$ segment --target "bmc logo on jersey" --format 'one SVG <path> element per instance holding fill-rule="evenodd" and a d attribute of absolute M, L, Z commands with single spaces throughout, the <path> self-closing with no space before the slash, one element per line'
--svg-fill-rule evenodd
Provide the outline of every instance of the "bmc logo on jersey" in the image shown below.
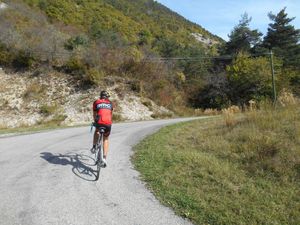
<path fill-rule="evenodd" d="M 97 104 L 96 108 L 97 110 L 102 109 L 107 109 L 112 110 L 112 105 L 108 103 L 99 103 L 101 104 Z"/>

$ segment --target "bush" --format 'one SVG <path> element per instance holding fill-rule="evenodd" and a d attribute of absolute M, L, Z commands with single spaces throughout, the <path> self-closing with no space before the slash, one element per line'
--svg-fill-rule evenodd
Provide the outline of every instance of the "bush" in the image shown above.
<path fill-rule="evenodd" d="M 45 86 L 39 84 L 39 83 L 33 82 L 35 83 L 32 83 L 28 86 L 23 94 L 24 101 L 25 100 L 41 99 L 42 98 L 45 92 L 46 88 Z"/>
<path fill-rule="evenodd" d="M 103 79 L 105 76 L 104 72 L 102 71 L 100 71 L 94 68 L 90 69 L 86 72 L 85 79 L 87 82 L 93 85 L 95 84 L 96 85 L 100 84 L 103 80 Z"/>
<path fill-rule="evenodd" d="M 234 61 L 231 66 L 227 66 L 227 71 L 228 79 L 230 90 L 229 92 L 230 98 L 233 104 L 241 105 L 247 104 L 250 99 L 261 101 L 259 100 L 272 96 L 272 78 L 270 68 L 270 64 L 269 59 L 265 57 L 251 58 L 246 54 L 240 53 Z"/>
<path fill-rule="evenodd" d="M 33 67 L 35 62 L 37 62 L 37 60 L 30 52 L 20 51 L 15 56 L 12 62 L 12 64 L 15 68 L 22 69 L 29 69 Z"/>
<path fill-rule="evenodd" d="M 151 116 L 152 118 L 157 119 L 172 118 L 173 116 L 173 114 L 168 112 L 162 112 L 160 113 L 153 113 Z"/>
<path fill-rule="evenodd" d="M 86 73 L 87 69 L 87 67 L 84 63 L 83 60 L 78 57 L 74 57 L 70 58 L 68 62 L 67 62 L 65 66 L 65 70 L 66 72 L 74 75 L 78 75 L 82 76 Z"/>
<path fill-rule="evenodd" d="M 0 43 L 0 65 L 4 65 L 7 66 L 11 64 L 13 60 L 13 55 L 8 51 L 9 50 L 5 48 L 5 46 Z"/>
<path fill-rule="evenodd" d="M 121 115 L 117 113 L 113 113 L 113 118 L 111 119 L 115 122 L 123 121 L 124 120 Z"/>
<path fill-rule="evenodd" d="M 57 105 L 42 105 L 40 108 L 40 113 L 44 115 L 44 116 L 48 116 L 52 115 L 56 112 L 58 108 Z"/>

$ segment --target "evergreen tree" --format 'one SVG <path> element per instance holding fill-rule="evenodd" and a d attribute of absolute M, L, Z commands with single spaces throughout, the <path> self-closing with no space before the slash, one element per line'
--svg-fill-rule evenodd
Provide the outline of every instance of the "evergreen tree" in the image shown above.
<path fill-rule="evenodd" d="M 242 17 L 237 26 L 236 25 L 229 36 L 228 34 L 229 40 L 225 45 L 225 50 L 222 54 L 236 54 L 241 51 L 246 52 L 250 52 L 250 51 L 253 47 L 259 43 L 260 43 L 262 34 L 257 29 L 253 30 L 252 31 L 249 27 L 249 23 L 251 22 L 251 17 L 249 18 L 247 13 L 243 13 Z"/>
<path fill-rule="evenodd" d="M 269 18 L 274 22 L 269 24 L 268 32 L 264 39 L 263 43 L 264 47 L 274 50 L 274 53 L 278 56 L 283 58 L 285 65 L 298 65 L 300 57 L 300 45 L 299 47 L 300 30 L 293 28 L 295 27 L 289 23 L 295 19 L 295 17 L 289 19 L 286 11 L 285 13 L 286 8 L 284 8 L 276 15 L 269 13 Z"/>

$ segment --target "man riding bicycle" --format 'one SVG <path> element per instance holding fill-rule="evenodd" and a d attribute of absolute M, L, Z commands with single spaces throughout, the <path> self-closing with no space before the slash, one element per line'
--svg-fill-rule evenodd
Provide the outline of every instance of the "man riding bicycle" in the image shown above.
<path fill-rule="evenodd" d="M 96 100 L 93 104 L 93 115 L 95 123 L 96 130 L 95 131 L 93 141 L 93 148 L 90 150 L 95 153 L 97 141 L 99 137 L 99 130 L 100 126 L 105 128 L 105 132 L 103 136 L 103 160 L 104 168 L 107 164 L 106 159 L 108 153 L 109 141 L 109 136 L 111 131 L 112 121 L 112 115 L 113 107 L 112 103 L 109 99 L 110 95 L 107 91 L 101 91 L 100 96 L 100 98 Z"/>

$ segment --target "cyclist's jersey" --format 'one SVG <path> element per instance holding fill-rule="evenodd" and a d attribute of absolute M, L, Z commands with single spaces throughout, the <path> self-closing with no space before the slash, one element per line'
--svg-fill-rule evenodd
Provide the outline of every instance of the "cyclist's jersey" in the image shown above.
<path fill-rule="evenodd" d="M 93 111 L 96 111 L 97 113 L 97 118 L 96 122 L 99 124 L 110 125 L 112 124 L 112 113 L 113 107 L 111 101 L 107 99 L 97 99 L 93 104 Z"/>

